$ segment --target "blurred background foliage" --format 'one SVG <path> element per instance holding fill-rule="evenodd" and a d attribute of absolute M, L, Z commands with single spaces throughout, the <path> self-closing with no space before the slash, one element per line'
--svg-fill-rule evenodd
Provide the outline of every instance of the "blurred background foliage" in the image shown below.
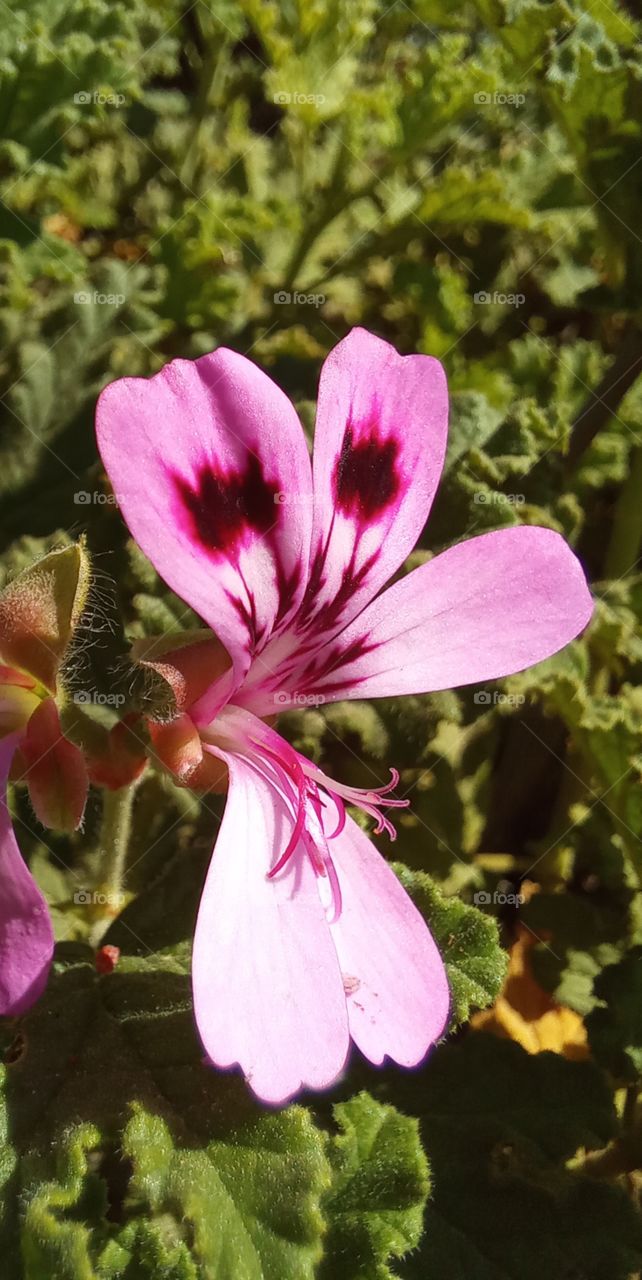
<path fill-rule="evenodd" d="M 275 1113 L 259 1112 L 238 1080 L 203 1071 L 189 1013 L 188 940 L 221 803 L 184 793 L 150 770 L 136 789 L 130 837 L 126 908 L 113 923 L 92 918 L 72 894 L 101 880 L 101 802 L 93 796 L 82 835 L 44 840 L 22 794 L 15 794 L 20 844 L 51 901 L 61 944 L 51 991 L 25 1024 L 4 1029 L 3 1274 L 39 1278 L 382 1280 L 392 1276 L 468 1280 L 628 1280 L 642 1269 L 639 1197 L 642 1162 L 642 788 L 642 578 L 641 120 L 640 27 L 634 5 L 597 0 L 432 0 L 194 0 L 30 0 L 11 9 L 0 1 L 0 580 L 52 547 L 86 532 L 96 571 L 90 615 L 66 677 L 70 690 L 121 694 L 126 711 L 142 705 L 126 656 L 130 638 L 191 625 L 188 614 L 129 541 L 98 463 L 93 434 L 94 399 L 105 383 L 227 344 L 257 360 L 291 394 L 310 428 L 320 361 L 353 324 L 365 325 L 403 350 L 441 357 L 453 392 L 447 470 L 417 559 L 482 530 L 525 521 L 561 530 L 582 557 L 598 600 L 590 631 L 555 659 L 498 685 L 392 702 L 293 710 L 282 721 L 292 740 L 346 781 L 368 786 L 394 762 L 412 806 L 400 823 L 395 855 L 448 960 L 454 996 L 452 1033 L 419 1073 L 375 1072 L 355 1060 L 335 1094 Z M 122 948 L 116 973 L 95 974 L 96 940 Z"/>

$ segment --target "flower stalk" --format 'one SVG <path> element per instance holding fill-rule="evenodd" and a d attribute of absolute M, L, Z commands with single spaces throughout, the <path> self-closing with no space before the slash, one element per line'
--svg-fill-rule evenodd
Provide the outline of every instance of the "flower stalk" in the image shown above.
<path fill-rule="evenodd" d="M 134 801 L 139 779 L 137 778 L 128 784 L 116 790 L 104 789 L 102 815 L 98 845 L 100 861 L 100 879 L 93 917 L 93 925 L 90 937 L 91 944 L 97 946 L 112 920 L 122 908 L 127 867 Z"/>

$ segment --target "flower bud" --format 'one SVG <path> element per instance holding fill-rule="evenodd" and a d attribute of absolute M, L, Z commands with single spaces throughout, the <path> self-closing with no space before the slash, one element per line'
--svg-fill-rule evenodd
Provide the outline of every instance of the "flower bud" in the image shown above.
<path fill-rule="evenodd" d="M 82 541 L 50 553 L 24 570 L 0 592 L 0 662 L 32 677 L 48 692 L 56 693 L 58 672 L 72 640 L 74 632 L 86 604 L 90 578 L 89 556 Z"/>
<path fill-rule="evenodd" d="M 30 717 L 15 755 L 11 776 L 14 781 L 26 783 L 36 816 L 44 826 L 67 832 L 76 830 L 81 825 L 88 789 L 88 775 L 82 752 L 62 735 L 58 711 L 53 698 L 47 698 L 40 702 Z"/>

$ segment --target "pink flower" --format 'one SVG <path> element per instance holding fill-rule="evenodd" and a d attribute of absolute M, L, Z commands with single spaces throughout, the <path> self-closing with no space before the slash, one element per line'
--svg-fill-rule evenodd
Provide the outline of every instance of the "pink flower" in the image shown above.
<path fill-rule="evenodd" d="M 212 662 L 211 679 L 183 680 L 178 719 L 165 729 L 176 774 L 192 779 L 212 756 L 229 770 L 229 797 L 200 905 L 192 958 L 195 1015 L 208 1056 L 221 1068 L 240 1064 L 255 1094 L 280 1104 L 303 1087 L 328 1087 L 343 1070 L 351 1038 L 373 1064 L 387 1057 L 408 1068 L 419 1063 L 445 1027 L 450 999 L 444 968 L 428 928 L 387 864 L 345 810 L 346 801 L 373 816 L 378 831 L 394 832 L 381 807 L 394 806 L 388 787 L 360 792 L 330 779 L 264 722 L 291 699 L 326 701 L 419 693 L 489 680 L 517 671 L 558 651 L 584 628 L 593 608 L 580 565 L 561 537 L 546 528 L 509 528 L 460 543 L 381 591 L 412 550 L 428 515 L 443 463 L 448 423 L 445 374 L 437 360 L 420 355 L 401 358 L 387 342 L 356 328 L 327 357 L 320 380 L 313 464 L 294 407 L 269 377 L 246 358 L 225 348 L 192 362 L 176 359 L 151 380 L 125 379 L 108 386 L 100 398 L 97 421 L 100 451 L 131 532 L 166 582 L 201 615 L 230 655 Z"/>
<path fill-rule="evenodd" d="M 86 599 L 89 571 L 85 548 L 80 544 L 52 552 L 22 572 L 0 592 L 0 1015 L 16 1016 L 27 1010 L 41 994 L 48 977 L 54 946 L 53 932 L 45 899 L 31 876 L 17 844 L 6 801 L 7 784 L 10 776 L 26 784 L 36 817 L 43 825 L 67 831 L 75 830 L 82 820 L 88 783 L 82 752 L 62 734 L 57 699 L 65 700 L 58 675 Z"/>

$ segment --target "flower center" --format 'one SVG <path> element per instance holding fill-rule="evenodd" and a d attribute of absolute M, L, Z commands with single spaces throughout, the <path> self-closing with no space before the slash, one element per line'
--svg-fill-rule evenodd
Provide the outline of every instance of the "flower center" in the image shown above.
<path fill-rule="evenodd" d="M 213 746 L 245 758 L 279 795 L 289 810 L 293 821 L 292 832 L 285 848 L 278 856 L 267 874 L 270 880 L 283 871 L 301 843 L 319 880 L 320 893 L 332 924 L 341 914 L 341 889 L 331 853 L 331 842 L 342 834 L 346 821 L 346 804 L 352 804 L 376 819 L 375 834 L 385 831 L 393 841 L 396 837 L 396 829 L 381 808 L 406 808 L 410 801 L 391 797 L 390 792 L 399 784 L 398 770 L 391 769 L 391 779 L 386 785 L 371 789 L 359 789 L 336 782 L 299 753 L 272 728 L 244 709 L 229 705 L 202 736 L 205 749 Z"/>

